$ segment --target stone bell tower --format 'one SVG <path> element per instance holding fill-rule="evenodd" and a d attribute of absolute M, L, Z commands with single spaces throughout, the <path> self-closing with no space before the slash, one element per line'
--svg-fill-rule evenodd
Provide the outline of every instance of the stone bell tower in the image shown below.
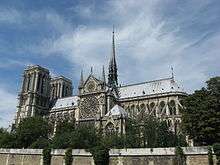
<path fill-rule="evenodd" d="M 49 108 L 49 103 L 50 85 L 50 81 L 49 70 L 46 69 L 37 65 L 33 65 L 35 66 L 30 66 L 28 67 L 24 70 L 22 86 L 21 91 L 18 96 L 18 100 L 17 113 L 15 119 L 15 125 L 17 126 L 22 119 L 28 117 L 32 117 L 37 115 L 41 115 L 41 116 L 47 113 Z"/>

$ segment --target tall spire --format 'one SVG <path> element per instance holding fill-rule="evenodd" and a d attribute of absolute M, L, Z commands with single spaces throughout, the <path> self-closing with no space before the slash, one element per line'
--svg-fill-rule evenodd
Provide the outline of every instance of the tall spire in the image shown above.
<path fill-rule="evenodd" d="M 105 69 L 103 64 L 102 73 L 102 80 L 105 84 L 106 83 L 105 76 Z"/>
<path fill-rule="evenodd" d="M 79 87 L 82 87 L 84 83 L 83 70 L 81 70 L 81 75 L 80 80 Z"/>
<path fill-rule="evenodd" d="M 172 66 L 171 67 L 171 78 L 174 79 L 174 70 Z"/>
<path fill-rule="evenodd" d="M 116 86 L 118 85 L 118 81 L 117 76 L 118 78 L 117 71 L 117 67 L 115 53 L 115 44 L 114 27 L 113 25 L 112 40 L 112 52 L 109 64 L 109 69 L 108 80 L 108 84 L 111 86 Z"/>

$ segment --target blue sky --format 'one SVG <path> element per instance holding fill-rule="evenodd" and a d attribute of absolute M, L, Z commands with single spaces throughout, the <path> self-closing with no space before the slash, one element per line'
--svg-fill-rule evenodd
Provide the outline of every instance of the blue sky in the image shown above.
<path fill-rule="evenodd" d="M 103 1 L 51 0 L 40 0 L 36 1 L 30 0 L 1 0 L 0 7 L 0 122 L 0 126 L 6 127 L 11 123 L 16 111 L 17 99 L 17 94 L 19 91 L 23 69 L 28 65 L 34 64 L 38 64 L 49 69 L 52 76 L 63 75 L 72 79 L 75 87 L 74 94 L 76 91 L 81 68 L 88 75 L 91 65 L 98 76 L 101 72 L 102 65 L 108 66 L 108 61 L 111 51 L 111 45 L 112 25 L 114 24 L 116 28 L 116 49 L 119 72 L 119 82 L 122 84 L 131 83 L 169 77 L 171 73 L 170 67 L 173 66 L 176 80 L 181 84 L 187 92 L 191 92 L 204 86 L 204 82 L 209 78 L 220 74 L 219 66 L 220 56 L 220 0 L 187 0 L 183 1 L 175 0 L 113 0 Z"/>

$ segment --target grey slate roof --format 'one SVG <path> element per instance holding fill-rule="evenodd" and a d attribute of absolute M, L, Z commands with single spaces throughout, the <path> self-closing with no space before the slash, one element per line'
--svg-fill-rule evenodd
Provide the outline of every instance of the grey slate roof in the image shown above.
<path fill-rule="evenodd" d="M 181 92 L 185 93 L 183 89 L 180 85 L 175 82 L 173 78 L 166 78 L 168 79 L 163 79 L 151 81 L 141 83 L 137 84 L 133 84 L 119 87 L 119 91 L 120 99 L 131 98 L 136 97 L 149 95 L 153 95 L 165 93 L 174 92 Z"/>
<path fill-rule="evenodd" d="M 76 106 L 78 106 L 78 101 L 76 101 L 80 98 L 77 96 L 70 96 L 72 97 L 68 97 L 57 99 L 57 100 L 55 104 L 52 108 L 52 110 L 64 108 L 70 108 Z"/>
<path fill-rule="evenodd" d="M 116 104 L 105 116 L 118 116 L 127 117 L 127 112 L 120 106 Z"/>

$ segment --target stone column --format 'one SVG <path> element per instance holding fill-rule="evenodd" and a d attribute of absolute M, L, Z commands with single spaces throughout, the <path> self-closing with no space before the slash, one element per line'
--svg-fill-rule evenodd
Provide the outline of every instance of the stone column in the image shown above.
<path fill-rule="evenodd" d="M 26 75 L 23 75 L 22 86 L 21 92 L 25 92 L 25 88 L 26 80 Z"/>
<path fill-rule="evenodd" d="M 35 72 L 35 79 L 34 88 L 34 92 L 37 92 L 37 86 L 39 79 L 39 72 Z"/>
<path fill-rule="evenodd" d="M 54 90 L 53 88 L 53 97 L 55 100 L 56 96 L 56 83 L 54 83 L 53 86 Z"/>
<path fill-rule="evenodd" d="M 64 97 L 63 96 L 63 81 L 61 84 L 61 87 L 60 98 Z"/>
<path fill-rule="evenodd" d="M 178 100 L 175 100 L 176 111 L 176 115 L 177 115 L 181 114 L 179 112 L 179 110 L 178 97 L 176 99 Z"/>
<path fill-rule="evenodd" d="M 57 97 L 60 98 L 60 90 L 61 86 L 60 88 L 60 82 L 58 82 L 58 90 Z"/>
<path fill-rule="evenodd" d="M 107 112 L 111 111 L 110 110 L 110 96 L 107 96 Z"/>
<path fill-rule="evenodd" d="M 52 97 L 54 100 L 55 96 L 55 86 L 56 85 L 52 84 Z"/>
<path fill-rule="evenodd" d="M 59 88 L 58 97 L 61 98 L 62 91 L 61 90 L 61 83 L 59 81 Z"/>

